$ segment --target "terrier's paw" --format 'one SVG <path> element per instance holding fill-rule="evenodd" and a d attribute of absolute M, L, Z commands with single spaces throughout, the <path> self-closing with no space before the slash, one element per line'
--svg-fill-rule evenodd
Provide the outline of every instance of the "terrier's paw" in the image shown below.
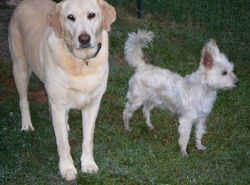
<path fill-rule="evenodd" d="M 154 126 L 152 125 L 148 125 L 148 127 L 150 130 L 154 130 Z"/>
<path fill-rule="evenodd" d="M 204 145 L 200 144 L 197 143 L 196 146 L 197 149 L 201 151 L 205 151 L 206 149 L 206 147 Z"/>
<path fill-rule="evenodd" d="M 124 126 L 125 131 L 130 132 L 133 130 L 128 126 Z"/>
<path fill-rule="evenodd" d="M 188 157 L 188 153 L 185 151 L 181 151 L 182 156 L 184 157 Z"/>
<path fill-rule="evenodd" d="M 91 162 L 87 163 L 82 163 L 82 170 L 81 168 L 82 172 L 89 173 L 96 173 L 99 169 L 95 162 Z"/>

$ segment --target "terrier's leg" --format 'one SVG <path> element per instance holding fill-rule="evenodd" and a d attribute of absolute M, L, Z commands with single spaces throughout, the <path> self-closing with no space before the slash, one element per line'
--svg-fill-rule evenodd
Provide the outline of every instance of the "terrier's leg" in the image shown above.
<path fill-rule="evenodd" d="M 188 156 L 187 151 L 186 152 L 187 145 L 189 140 L 192 127 L 192 122 L 193 120 L 187 117 L 184 116 L 179 118 L 179 126 L 178 131 L 180 135 L 180 136 L 179 140 L 178 140 L 181 152 L 184 157 Z"/>
<path fill-rule="evenodd" d="M 206 150 L 206 147 L 203 145 L 202 145 L 201 141 L 204 134 L 205 133 L 206 133 L 205 129 L 206 123 L 206 116 L 205 118 L 201 118 L 196 125 L 196 148 L 199 150 Z"/>
<path fill-rule="evenodd" d="M 153 130 L 154 128 L 154 126 L 152 124 L 150 119 L 151 111 L 154 107 L 155 106 L 149 103 L 146 103 L 143 108 L 143 112 L 144 116 L 146 119 L 146 123 L 149 129 Z"/>
<path fill-rule="evenodd" d="M 142 102 L 140 98 L 137 98 L 132 100 L 130 99 L 129 99 L 123 112 L 124 127 L 126 131 L 131 131 L 131 128 L 129 126 L 129 121 L 133 115 L 133 112 L 139 108 L 142 104 Z"/>

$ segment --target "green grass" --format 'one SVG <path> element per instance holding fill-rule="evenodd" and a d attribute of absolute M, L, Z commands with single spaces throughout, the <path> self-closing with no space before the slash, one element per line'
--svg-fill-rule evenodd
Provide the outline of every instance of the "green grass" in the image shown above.
<path fill-rule="evenodd" d="M 142 19 L 137 19 L 132 5 L 127 5 L 122 7 L 117 5 L 117 20 L 113 25 L 110 34 L 110 70 L 107 90 L 103 98 L 96 124 L 94 143 L 94 156 L 100 170 L 97 174 L 80 173 L 81 142 L 82 138 L 81 115 L 79 111 L 74 110 L 70 112 L 69 122 L 71 127 L 69 138 L 72 146 L 72 154 L 78 173 L 77 180 L 73 182 L 67 182 L 61 179 L 58 168 L 58 158 L 55 140 L 48 105 L 31 102 L 31 113 L 35 132 L 21 132 L 21 117 L 18 105 L 18 97 L 16 91 L 12 90 L 10 95 L 0 99 L 0 184 L 10 185 L 15 184 L 45 184 L 78 184 L 82 185 L 87 184 L 132 184 L 158 185 L 163 184 L 250 184 L 250 128 L 249 124 L 250 116 L 250 54 L 249 33 L 246 40 L 241 40 L 241 33 L 227 30 L 208 30 L 204 27 L 173 22 L 168 15 L 162 14 L 159 20 L 159 14 L 156 15 L 150 12 L 145 12 Z M 123 129 L 122 114 L 126 101 L 126 95 L 129 77 L 134 73 L 124 60 L 123 53 L 123 48 L 128 32 L 137 31 L 138 27 L 153 31 L 156 35 L 152 48 L 144 50 L 147 61 L 157 66 L 164 67 L 184 75 L 188 74 L 197 69 L 201 48 L 209 38 L 215 38 L 222 52 L 226 53 L 228 57 L 235 65 L 235 70 L 241 84 L 236 88 L 229 91 L 220 92 L 216 103 L 208 121 L 207 133 L 204 137 L 203 141 L 208 150 L 204 152 L 197 151 L 194 145 L 194 138 L 192 134 L 188 147 L 189 158 L 184 158 L 179 154 L 177 124 L 177 118 L 165 111 L 154 109 L 152 113 L 152 122 L 155 127 L 155 131 L 148 131 L 141 110 L 136 111 L 131 124 L 133 131 L 127 134 Z M 7 86 L 5 82 L 11 78 L 11 64 L 6 62 L 0 62 L 0 90 L 1 96 Z M 41 83 L 33 75 L 31 82 L 31 89 L 40 89 Z"/>

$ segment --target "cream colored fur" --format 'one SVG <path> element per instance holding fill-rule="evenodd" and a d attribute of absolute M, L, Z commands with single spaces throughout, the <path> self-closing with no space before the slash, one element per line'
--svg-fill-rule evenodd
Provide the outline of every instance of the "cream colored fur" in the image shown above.
<path fill-rule="evenodd" d="M 108 33 L 111 23 L 116 19 L 116 13 L 113 7 L 103 0 L 65 0 L 57 4 L 49 0 L 23 0 L 17 7 L 12 16 L 9 27 L 9 45 L 13 62 L 13 73 L 20 99 L 20 107 L 22 115 L 22 130 L 34 130 L 30 117 L 29 104 L 27 98 L 28 81 L 32 72 L 44 83 L 48 97 L 56 139 L 59 157 L 59 167 L 62 177 L 68 180 L 75 180 L 77 172 L 70 153 L 70 147 L 68 139 L 68 133 L 69 129 L 68 120 L 68 113 L 70 109 L 79 109 L 82 113 L 83 137 L 81 163 L 82 171 L 91 173 L 99 170 L 94 160 L 93 153 L 93 138 L 95 123 L 99 108 L 102 96 L 106 89 L 109 68 L 108 65 Z M 103 46 L 98 50 L 99 43 Z"/>

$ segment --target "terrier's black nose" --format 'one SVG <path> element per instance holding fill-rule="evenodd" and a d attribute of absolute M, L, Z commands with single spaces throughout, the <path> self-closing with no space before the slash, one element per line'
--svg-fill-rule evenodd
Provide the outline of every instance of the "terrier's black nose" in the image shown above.
<path fill-rule="evenodd" d="M 91 38 L 90 35 L 86 34 L 88 33 L 85 33 L 81 34 L 78 38 L 79 42 L 83 45 L 89 44 Z"/>
<path fill-rule="evenodd" d="M 238 79 L 235 83 L 236 86 L 238 86 L 240 82 L 239 81 Z"/>

